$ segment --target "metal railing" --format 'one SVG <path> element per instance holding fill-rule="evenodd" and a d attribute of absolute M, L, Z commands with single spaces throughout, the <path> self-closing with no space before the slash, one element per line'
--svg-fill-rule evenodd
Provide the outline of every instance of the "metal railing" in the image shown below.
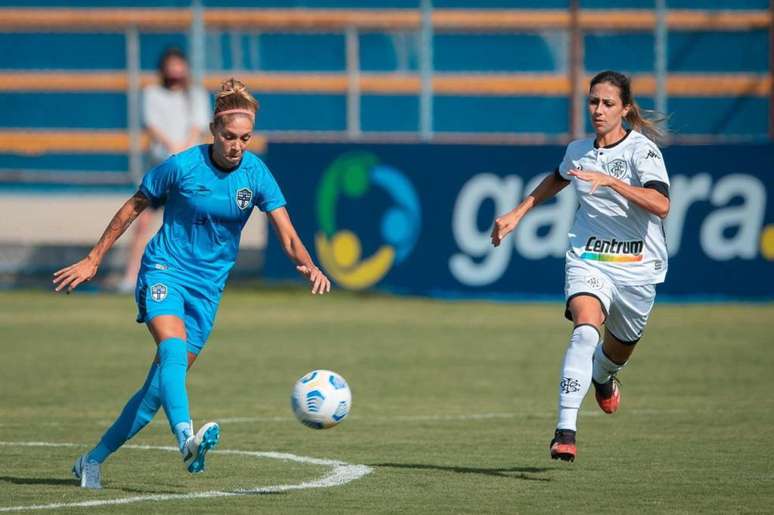
<path fill-rule="evenodd" d="M 77 136 L 67 131 L 49 132 L 50 140 L 36 148 L 19 147 L 18 131 L 0 131 L 0 152 L 44 152 L 70 145 L 71 151 L 128 151 L 132 174 L 138 173 L 143 141 L 139 118 L 139 89 L 155 79 L 139 70 L 139 32 L 180 31 L 188 32 L 193 75 L 209 89 L 214 89 L 223 77 L 205 72 L 205 49 L 207 33 L 230 30 L 231 34 L 281 32 L 309 33 L 334 31 L 345 35 L 345 71 L 334 73 L 277 73 L 240 70 L 240 76 L 254 91 L 328 93 L 346 94 L 346 131 L 316 131 L 266 132 L 269 141 L 416 141 L 505 143 L 561 141 L 584 132 L 583 99 L 588 77 L 583 68 L 583 33 L 602 30 L 654 32 L 656 47 L 654 57 L 656 74 L 634 75 L 633 80 L 637 94 L 654 95 L 658 109 L 665 110 L 668 97 L 736 95 L 768 97 L 774 110 L 771 70 L 764 74 L 666 74 L 667 31 L 698 30 L 726 31 L 772 29 L 771 10 L 740 11 L 666 10 L 663 0 L 657 0 L 657 10 L 582 10 L 571 0 L 571 10 L 510 10 L 432 9 L 431 0 L 422 0 L 418 9 L 204 9 L 198 1 L 189 9 L 0 9 L 0 32 L 30 31 L 65 32 L 116 32 L 125 34 L 127 67 L 125 71 L 33 72 L 0 72 L 0 91 L 124 91 L 127 96 L 128 132 L 98 133 L 90 145 L 81 145 Z M 544 74 L 518 73 L 440 73 L 433 70 L 433 35 L 437 33 L 489 33 L 538 32 L 546 30 L 562 31 L 568 35 L 564 72 Z M 501 96 L 565 96 L 571 99 L 569 116 L 571 134 L 437 133 L 433 126 L 433 98 L 440 95 Z M 363 73 L 360 61 L 359 38 L 362 31 L 417 33 L 419 44 L 418 72 Z M 363 93 L 419 95 L 419 126 L 417 132 L 365 133 L 361 129 L 361 100 Z M 686 135 L 686 141 L 724 140 L 722 135 Z"/>

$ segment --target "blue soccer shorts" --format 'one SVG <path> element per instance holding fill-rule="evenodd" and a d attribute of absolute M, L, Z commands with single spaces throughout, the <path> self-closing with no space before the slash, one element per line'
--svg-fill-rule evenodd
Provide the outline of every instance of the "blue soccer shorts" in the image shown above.
<path fill-rule="evenodd" d="M 135 298 L 138 308 L 137 323 L 146 323 L 161 315 L 173 315 L 179 317 L 185 323 L 186 337 L 188 351 L 198 355 L 205 345 L 213 326 L 220 300 L 220 296 L 212 298 L 193 288 L 185 286 L 174 280 L 169 273 L 157 272 L 140 273 L 135 291 Z"/>

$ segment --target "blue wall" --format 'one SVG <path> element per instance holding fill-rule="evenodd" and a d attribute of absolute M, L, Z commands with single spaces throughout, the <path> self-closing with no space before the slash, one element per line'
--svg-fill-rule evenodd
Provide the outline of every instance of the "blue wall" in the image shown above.
<path fill-rule="evenodd" d="M 493 34 L 437 33 L 434 37 L 434 67 L 439 72 L 565 73 L 566 64 L 566 36 L 556 32 L 548 34 Z M 227 32 L 211 36 L 208 51 L 208 72 L 228 74 L 235 69 L 287 72 L 341 72 L 345 70 L 345 38 L 341 33 L 241 35 L 235 43 Z M 437 131 L 543 133 L 558 135 L 569 132 L 567 98 L 548 95 L 535 98 L 437 96 L 434 105 L 434 127 Z M 123 70 L 126 64 L 123 34 L 0 33 L 0 71 L 31 70 Z M 80 94 L 0 92 L 1 127 L 121 128 L 126 126 L 126 100 L 124 94 Z M 769 68 L 769 35 L 767 30 L 746 31 L 670 31 L 668 49 L 668 71 L 676 73 L 766 73 Z M 769 129 L 769 97 L 743 96 L 730 98 L 672 97 L 668 107 L 676 134 L 716 134 L 766 139 Z M 264 109 L 258 126 L 264 130 L 342 130 L 346 119 L 344 95 L 275 94 L 259 95 Z M 585 34 L 584 67 L 589 74 L 607 68 L 632 73 L 652 73 L 654 66 L 652 33 L 613 33 L 602 31 Z M 418 38 L 413 34 L 363 33 L 359 34 L 361 67 L 366 72 L 418 71 Z M 363 97 L 360 124 L 364 131 L 417 131 L 419 102 L 416 95 L 372 95 Z M 204 2 L 210 7 L 306 7 L 416 8 L 418 0 L 356 2 L 343 0 L 319 2 L 279 0 L 240 2 Z M 141 67 L 148 72 L 154 70 L 161 51 L 171 45 L 187 48 L 186 33 L 146 33 L 141 35 Z M 449 0 L 434 2 L 437 8 L 566 8 L 568 1 L 490 0 L 482 2 L 460 2 Z M 189 2 L 65 1 L 23 2 L 24 6 L 154 6 L 187 7 Z M 722 1 L 701 2 L 700 8 L 737 9 L 768 9 L 768 0 Z M 585 0 L 581 4 L 588 8 L 620 8 L 619 1 Z M 695 8 L 700 3 L 671 0 L 670 8 Z M 626 7 L 651 8 L 651 0 L 638 1 Z M 0 6 L 21 5 L 13 0 L 2 0 Z M 239 52 L 232 53 L 233 44 L 239 45 Z M 648 98 L 640 98 L 645 105 L 653 102 Z M 233 62 L 234 55 L 241 56 L 241 62 Z"/>
<path fill-rule="evenodd" d="M 436 34 L 434 38 L 434 65 L 438 72 L 564 73 L 565 36 L 557 32 L 549 34 Z M 437 95 L 433 102 L 434 130 L 444 132 L 486 133 L 490 132 L 541 133 L 557 136 L 569 133 L 569 99 L 558 96 L 517 97 Z M 335 72 L 345 71 L 344 35 L 335 33 L 242 35 L 236 43 L 227 33 L 212 36 L 208 57 L 209 73 L 226 75 L 233 66 L 244 70 Z M 0 129 L 28 128 L 121 130 L 127 126 L 127 99 L 123 93 L 36 92 L 0 91 Z M 124 34 L 0 33 L 0 72 L 42 70 L 122 70 L 126 67 Z M 767 30 L 718 32 L 672 31 L 669 35 L 668 69 L 676 73 L 713 72 L 766 73 L 769 66 L 769 39 Z M 769 130 L 770 99 L 764 96 L 731 97 L 676 97 L 669 99 L 670 128 L 675 135 L 712 134 L 766 140 Z M 306 94 L 268 93 L 258 95 L 262 108 L 256 125 L 259 131 L 343 131 L 346 127 L 346 97 L 341 94 Z M 602 31 L 585 34 L 585 68 L 590 73 L 607 67 L 630 73 L 653 73 L 653 35 L 645 33 L 617 34 Z M 417 72 L 419 59 L 416 34 L 364 32 L 359 35 L 361 68 L 366 72 Z M 365 132 L 414 132 L 419 130 L 419 97 L 415 94 L 364 94 L 361 99 L 360 127 Z M 0 155 L 0 168 L 50 169 L 55 168 L 125 170 L 125 155 L 88 156 L 64 155 L 35 157 Z M 381 1 L 328 0 L 321 2 L 294 0 L 247 0 L 220 2 L 211 0 L 204 3 L 212 7 L 310 7 L 417 8 L 419 0 Z M 0 0 L 0 6 L 103 7 L 189 7 L 190 1 L 20 1 Z M 154 72 L 160 52 L 172 45 L 188 50 L 187 33 L 147 33 L 140 36 L 140 60 L 143 71 Z M 566 8 L 567 0 L 487 0 L 476 2 L 435 0 L 437 8 Z M 722 0 L 695 2 L 672 0 L 667 3 L 673 8 L 768 9 L 768 0 Z M 611 0 L 582 0 L 583 8 L 620 8 L 620 4 Z M 653 0 L 643 0 L 626 4 L 632 8 L 651 8 Z M 242 62 L 232 62 L 232 45 L 239 44 Z M 640 95 L 640 105 L 653 108 L 653 99 Z"/>

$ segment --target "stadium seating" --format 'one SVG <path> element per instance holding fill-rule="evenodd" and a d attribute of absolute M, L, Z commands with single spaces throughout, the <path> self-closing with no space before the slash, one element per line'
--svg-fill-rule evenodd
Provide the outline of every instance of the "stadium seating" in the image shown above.
<path fill-rule="evenodd" d="M 268 140 L 337 140 L 348 136 L 387 141 L 417 138 L 420 128 L 420 1 L 288 1 L 204 2 L 204 23 L 207 30 L 205 85 L 212 90 L 227 75 L 239 75 L 258 95 L 262 108 L 257 127 Z M 121 170 L 127 168 L 127 55 L 125 30 L 139 28 L 141 84 L 152 82 L 157 57 L 168 44 L 188 47 L 187 32 L 194 18 L 188 2 L 78 2 L 79 8 L 62 8 L 68 2 L 38 1 L 33 8 L 17 9 L 14 2 L 3 0 L 0 7 L 0 77 L 0 108 L 4 114 L 0 135 L 0 185 L 18 181 L 20 173 L 9 174 L 23 162 L 25 169 L 75 169 Z M 433 25 L 432 129 L 436 140 L 501 142 L 564 141 L 569 137 L 572 82 L 568 72 L 569 1 L 488 0 L 483 2 L 434 1 Z M 689 1 L 669 1 L 668 26 L 668 107 L 675 138 L 689 141 L 760 140 L 769 137 L 771 84 L 769 57 L 771 17 L 766 0 L 704 2 L 699 11 Z M 626 11 L 610 0 L 584 0 L 578 21 L 583 34 L 583 65 L 586 76 L 607 67 L 633 74 L 635 91 L 644 107 L 652 107 L 655 88 L 653 48 L 655 17 L 651 2 L 632 2 Z M 348 112 L 354 94 L 359 114 L 354 132 Z M 348 38 L 353 38 L 357 56 L 348 55 Z"/>

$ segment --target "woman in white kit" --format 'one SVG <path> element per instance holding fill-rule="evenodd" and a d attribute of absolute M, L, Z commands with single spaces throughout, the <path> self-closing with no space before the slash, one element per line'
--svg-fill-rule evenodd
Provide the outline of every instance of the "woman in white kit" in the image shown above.
<path fill-rule="evenodd" d="M 186 55 L 179 49 L 172 47 L 165 50 L 161 56 L 158 65 L 159 83 L 149 85 L 143 90 L 142 101 L 142 117 L 150 138 L 149 154 L 149 168 L 155 167 L 167 159 L 170 155 L 179 153 L 202 142 L 208 133 L 211 116 L 209 95 L 206 90 L 191 83 L 190 71 Z M 136 220 L 129 245 L 128 254 L 123 278 L 117 287 L 119 291 L 125 293 L 134 292 L 143 252 L 149 239 L 155 207 L 142 212 Z M 142 177 L 135 177 L 138 188 Z"/>
<path fill-rule="evenodd" d="M 497 247 L 531 208 L 556 194 L 572 182 L 580 203 L 570 234 L 570 244 L 566 256 L 566 317 L 575 323 L 563 361 L 559 390 L 559 414 L 556 430 L 550 445 L 551 458 L 573 462 L 576 455 L 576 422 L 581 403 L 590 386 L 594 384 L 597 403 L 605 413 L 614 413 L 620 405 L 621 395 L 616 375 L 626 363 L 642 335 L 655 299 L 655 285 L 664 281 L 667 269 L 667 252 L 662 222 L 669 210 L 669 181 L 661 153 L 652 140 L 664 136 L 654 122 L 643 117 L 631 93 L 630 81 L 625 75 L 612 71 L 598 73 L 591 81 L 587 105 L 596 136 L 571 142 L 559 167 L 514 209 L 496 220 L 491 234 L 492 244 Z"/>

